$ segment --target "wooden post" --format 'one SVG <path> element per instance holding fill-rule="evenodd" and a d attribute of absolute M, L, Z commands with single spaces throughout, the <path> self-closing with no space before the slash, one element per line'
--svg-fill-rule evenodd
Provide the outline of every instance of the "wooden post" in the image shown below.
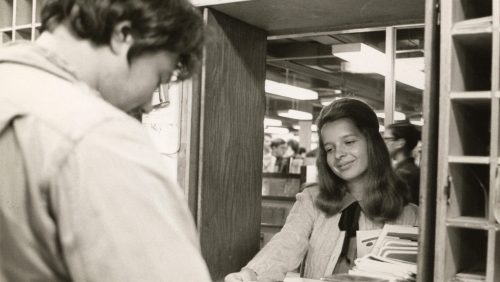
<path fill-rule="evenodd" d="M 197 194 L 196 218 L 201 238 L 202 252 L 214 280 L 218 281 L 231 272 L 237 271 L 249 261 L 259 249 L 260 237 L 260 223 L 263 143 L 263 121 L 265 109 L 265 94 L 264 90 L 266 51 L 266 32 L 211 9 L 205 8 L 204 16 L 210 36 L 206 46 L 201 75 L 198 79 L 197 88 L 193 87 L 193 95 L 199 95 L 198 105 L 193 108 L 199 110 L 199 121 L 193 120 L 193 131 L 199 126 L 199 135 L 193 134 L 192 138 L 198 138 L 197 147 L 197 167 L 196 175 L 191 174 L 191 184 L 196 183 L 196 191 L 189 190 L 190 195 Z"/>

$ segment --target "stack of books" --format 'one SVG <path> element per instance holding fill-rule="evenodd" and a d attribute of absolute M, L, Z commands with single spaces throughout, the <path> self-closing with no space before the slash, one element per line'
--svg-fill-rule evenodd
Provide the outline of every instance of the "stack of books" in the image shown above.
<path fill-rule="evenodd" d="M 406 281 L 416 281 L 418 245 L 418 227 L 395 225 L 390 225 L 386 224 L 378 236 L 373 236 L 373 231 L 369 231 L 365 237 L 361 232 L 357 234 L 358 248 L 361 252 L 358 252 L 358 258 L 355 262 L 355 266 L 349 272 L 349 274 L 365 276 L 393 281 L 403 280 Z M 370 249 L 368 253 L 364 254 L 362 253 Z"/>

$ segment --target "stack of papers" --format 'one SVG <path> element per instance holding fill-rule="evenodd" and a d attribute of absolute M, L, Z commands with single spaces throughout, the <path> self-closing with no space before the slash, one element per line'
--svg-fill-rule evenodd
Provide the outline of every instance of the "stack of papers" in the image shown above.
<path fill-rule="evenodd" d="M 362 256 L 355 261 L 355 265 L 349 274 L 360 275 L 394 281 L 398 280 L 415 281 L 417 269 L 418 237 L 418 227 L 395 225 L 390 225 L 386 224 L 378 236 L 375 236 L 374 231 L 370 231 L 369 235 L 361 235 L 357 245 L 362 251 L 366 251 L 367 245 L 362 242 L 371 242 L 375 241 L 369 253 Z"/>
<path fill-rule="evenodd" d="M 418 227 L 395 225 L 385 225 L 371 253 L 372 254 L 387 258 L 404 261 L 403 262 L 417 264 L 418 242 Z"/>

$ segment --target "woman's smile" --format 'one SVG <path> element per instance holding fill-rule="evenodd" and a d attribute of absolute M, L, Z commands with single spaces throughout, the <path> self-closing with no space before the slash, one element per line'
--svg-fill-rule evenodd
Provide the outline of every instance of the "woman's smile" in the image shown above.
<path fill-rule="evenodd" d="M 341 171 L 345 171 L 351 168 L 354 163 L 354 160 L 350 161 L 344 162 L 338 164 L 338 165 L 334 166 L 338 169 L 337 170 Z"/>

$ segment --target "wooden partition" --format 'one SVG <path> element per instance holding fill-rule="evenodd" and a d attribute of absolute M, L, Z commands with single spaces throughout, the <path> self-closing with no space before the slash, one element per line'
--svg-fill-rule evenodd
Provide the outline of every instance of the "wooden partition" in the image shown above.
<path fill-rule="evenodd" d="M 422 129 L 422 158 L 420 166 L 421 171 L 419 204 L 420 210 L 419 218 L 420 224 L 419 243 L 420 245 L 418 258 L 417 281 L 421 282 L 434 281 L 433 270 L 434 270 L 435 234 L 436 215 L 437 167 L 438 157 L 437 153 L 438 149 L 439 123 L 439 60 L 440 56 L 439 51 L 440 42 L 439 37 L 439 29 L 437 23 L 439 15 L 438 0 L 426 0 L 425 19 L 425 68 L 426 81 L 423 99 L 423 116 L 425 123 Z"/>
<path fill-rule="evenodd" d="M 209 34 L 202 71 L 193 90 L 194 95 L 199 95 L 198 107 L 192 107 L 199 110 L 199 120 L 192 120 L 192 132 L 200 131 L 191 138 L 198 138 L 198 142 L 191 140 L 192 144 L 199 144 L 196 150 L 198 166 L 190 176 L 191 184 L 196 183 L 197 191 L 189 191 L 190 195 L 197 194 L 197 206 L 192 208 L 196 213 L 198 228 L 200 233 L 202 252 L 214 280 L 219 281 L 229 272 L 237 271 L 249 261 L 259 249 L 260 235 L 260 209 L 262 173 L 263 120 L 265 108 L 265 95 L 264 90 L 266 46 L 266 32 L 210 9 L 204 9 L 204 14 Z"/>

